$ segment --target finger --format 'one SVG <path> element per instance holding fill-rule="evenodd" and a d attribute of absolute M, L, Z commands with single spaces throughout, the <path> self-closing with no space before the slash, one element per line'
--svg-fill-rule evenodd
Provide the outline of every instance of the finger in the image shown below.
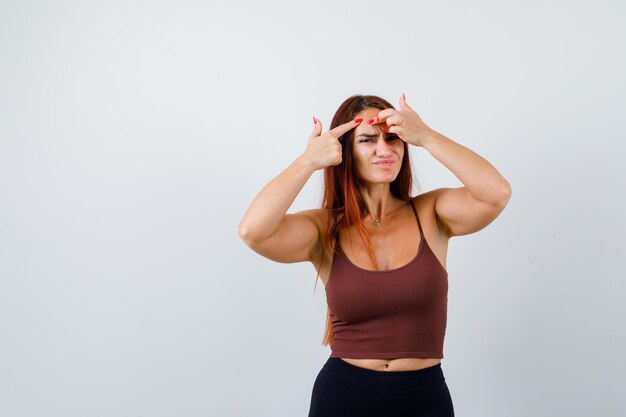
<path fill-rule="evenodd" d="M 374 116 L 372 123 L 369 124 L 378 124 L 384 122 L 387 118 L 396 114 L 396 110 L 391 108 L 381 110 L 375 118 Z"/>
<path fill-rule="evenodd" d="M 322 131 L 322 125 L 321 121 L 313 116 L 313 120 L 314 124 L 313 130 L 310 136 L 311 137 L 313 137 L 320 136 Z"/>
<path fill-rule="evenodd" d="M 405 95 L 403 93 L 400 99 L 400 108 L 404 110 L 414 111 L 413 110 L 408 104 L 407 104 Z"/>
<path fill-rule="evenodd" d="M 399 126 L 395 125 L 390 125 L 389 127 L 388 125 L 385 131 L 389 133 L 399 134 L 401 129 L 403 129 Z"/>
<path fill-rule="evenodd" d="M 386 124 L 389 126 L 394 125 L 401 126 L 402 124 L 402 117 L 401 119 L 398 115 L 394 115 L 385 119 Z"/>
<path fill-rule="evenodd" d="M 348 131 L 354 128 L 359 125 L 362 121 L 364 119 L 360 118 L 357 118 L 345 123 L 338 126 L 333 129 L 330 130 L 330 134 L 331 133 L 335 136 L 339 137 Z"/>

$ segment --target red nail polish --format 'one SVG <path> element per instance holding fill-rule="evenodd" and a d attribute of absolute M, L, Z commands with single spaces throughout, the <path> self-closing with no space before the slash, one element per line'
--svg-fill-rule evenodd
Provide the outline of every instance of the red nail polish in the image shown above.
<path fill-rule="evenodd" d="M 406 101 L 406 99 L 404 93 L 401 95 L 403 96 L 403 100 Z"/>
<path fill-rule="evenodd" d="M 360 118 L 353 120 L 357 123 L 360 123 L 363 119 L 364 118 Z"/>
<path fill-rule="evenodd" d="M 317 122 L 317 118 L 316 120 L 315 116 L 313 116 L 313 120 L 315 125 Z"/>
<path fill-rule="evenodd" d="M 371 120 L 370 118 L 367 122 L 367 124 L 372 124 L 374 120 L 373 117 Z"/>

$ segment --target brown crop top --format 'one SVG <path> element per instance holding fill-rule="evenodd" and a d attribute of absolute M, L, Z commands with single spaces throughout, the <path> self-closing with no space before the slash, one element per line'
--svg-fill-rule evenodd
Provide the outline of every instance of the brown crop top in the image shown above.
<path fill-rule="evenodd" d="M 362 359 L 373 358 L 387 359 L 409 357 L 443 358 L 443 345 L 447 322 L 448 274 L 426 242 L 415 206 L 409 201 L 417 220 L 420 234 L 419 248 L 415 257 L 406 265 L 386 271 L 377 271 L 360 268 L 349 260 L 337 242 L 326 289 L 326 296 L 331 315 L 333 338 L 330 345 L 332 357 L 341 357 Z"/>

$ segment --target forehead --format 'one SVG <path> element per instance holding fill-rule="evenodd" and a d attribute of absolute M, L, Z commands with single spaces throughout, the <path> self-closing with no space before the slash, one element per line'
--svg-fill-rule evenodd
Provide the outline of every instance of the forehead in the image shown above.
<path fill-rule="evenodd" d="M 360 134 L 376 134 L 385 133 L 384 130 L 386 127 L 386 123 L 371 124 L 373 125 L 368 124 L 367 121 L 372 118 L 376 117 L 381 110 L 376 108 L 367 108 L 355 115 L 355 118 L 360 117 L 364 119 L 355 129 L 355 139 Z"/>
<path fill-rule="evenodd" d="M 373 108 L 369 107 L 364 109 L 360 112 L 355 115 L 355 119 L 357 117 L 363 117 L 366 121 L 370 118 L 376 116 L 381 110 L 377 108 Z"/>

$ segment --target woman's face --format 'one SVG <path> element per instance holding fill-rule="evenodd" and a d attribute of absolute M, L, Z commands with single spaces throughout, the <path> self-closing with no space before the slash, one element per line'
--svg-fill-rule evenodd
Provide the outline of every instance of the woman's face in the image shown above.
<path fill-rule="evenodd" d="M 386 122 L 373 125 L 367 124 L 368 120 L 377 116 L 380 110 L 376 108 L 366 108 L 355 116 L 355 118 L 362 117 L 363 121 L 355 128 L 352 152 L 353 161 L 357 177 L 363 181 L 372 183 L 391 182 L 396 178 L 400 170 L 404 154 L 404 147 L 403 142 L 396 134 L 385 132 Z"/>

